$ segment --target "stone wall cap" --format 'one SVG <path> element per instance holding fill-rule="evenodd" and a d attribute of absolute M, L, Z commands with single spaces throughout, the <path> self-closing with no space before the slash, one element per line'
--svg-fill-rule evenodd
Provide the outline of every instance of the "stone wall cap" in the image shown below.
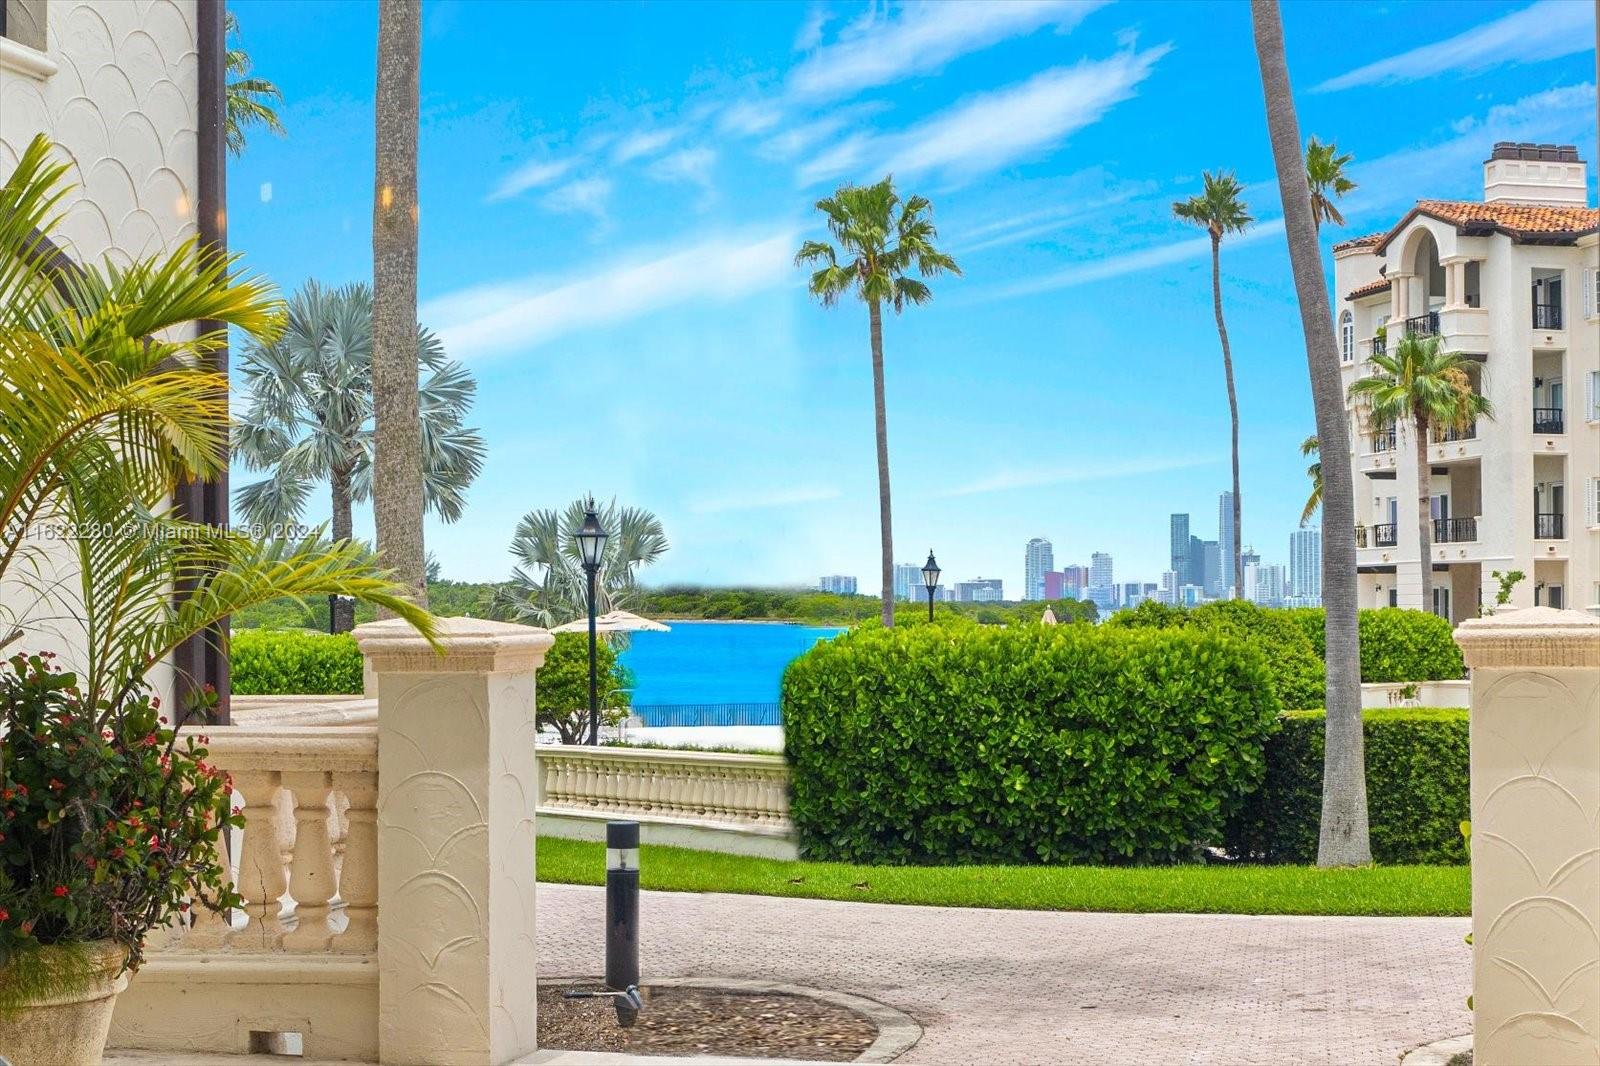
<path fill-rule="evenodd" d="M 398 618 L 362 624 L 352 634 L 375 672 L 441 673 L 519 671 L 537 669 L 555 638 L 546 630 L 514 623 L 466 617 L 437 617 L 433 644 L 406 621 Z"/>
<path fill-rule="evenodd" d="M 1600 667 L 1600 619 L 1583 612 L 1541 606 L 1519 609 L 1503 609 L 1492 616 L 1466 620 L 1456 630 L 1454 635 L 1469 667 L 1535 668 L 1540 667 Z"/>

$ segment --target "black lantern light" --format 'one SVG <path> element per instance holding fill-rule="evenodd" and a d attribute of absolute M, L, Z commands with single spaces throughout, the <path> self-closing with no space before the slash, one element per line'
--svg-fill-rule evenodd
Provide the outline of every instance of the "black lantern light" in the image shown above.
<path fill-rule="evenodd" d="M 939 583 L 940 570 L 931 548 L 927 560 L 921 571 L 928 601 L 928 615 L 930 623 L 934 620 L 934 595 Z"/>
<path fill-rule="evenodd" d="M 599 745 L 600 721 L 597 686 L 597 620 L 596 616 L 597 578 L 608 534 L 601 524 L 596 509 L 594 500 L 591 496 L 587 502 L 583 522 L 576 534 L 583 568 L 587 577 L 589 637 L 589 689 L 590 745 Z"/>

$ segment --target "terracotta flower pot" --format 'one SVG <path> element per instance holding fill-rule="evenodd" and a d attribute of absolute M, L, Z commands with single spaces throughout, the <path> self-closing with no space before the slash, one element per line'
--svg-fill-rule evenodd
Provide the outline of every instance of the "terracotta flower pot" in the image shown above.
<path fill-rule="evenodd" d="M 126 954 L 122 947 L 106 940 L 88 945 L 97 971 L 84 987 L 72 992 L 44 998 L 23 1007 L 0 1020 L 0 1055 L 14 1066 L 97 1066 L 102 1060 L 116 997 L 128 983 L 127 973 L 118 974 Z M 60 950 L 46 946 L 45 951 Z"/>

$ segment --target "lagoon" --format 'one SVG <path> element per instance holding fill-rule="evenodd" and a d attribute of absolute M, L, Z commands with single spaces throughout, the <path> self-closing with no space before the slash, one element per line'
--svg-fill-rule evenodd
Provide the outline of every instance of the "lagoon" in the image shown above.
<path fill-rule="evenodd" d="M 672 629 L 666 633 L 640 632 L 632 634 L 621 659 L 636 677 L 632 697 L 635 713 L 649 725 L 743 725 L 776 724 L 780 681 L 787 664 L 819 642 L 845 631 L 843 627 L 756 622 L 678 621 L 664 620 Z"/>

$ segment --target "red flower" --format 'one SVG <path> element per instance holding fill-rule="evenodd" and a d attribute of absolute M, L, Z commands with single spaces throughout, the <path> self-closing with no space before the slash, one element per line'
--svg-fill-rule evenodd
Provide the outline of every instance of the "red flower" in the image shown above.
<path fill-rule="evenodd" d="M 0 922 L 8 921 L 10 916 L 8 911 L 4 908 L 0 906 Z"/>
<path fill-rule="evenodd" d="M 48 787 L 54 790 L 60 790 L 65 788 L 65 785 L 57 779 L 51 777 Z"/>
<path fill-rule="evenodd" d="M 64 885 L 56 885 L 53 890 L 53 894 L 58 898 L 67 896 L 69 892 L 68 888 Z"/>

